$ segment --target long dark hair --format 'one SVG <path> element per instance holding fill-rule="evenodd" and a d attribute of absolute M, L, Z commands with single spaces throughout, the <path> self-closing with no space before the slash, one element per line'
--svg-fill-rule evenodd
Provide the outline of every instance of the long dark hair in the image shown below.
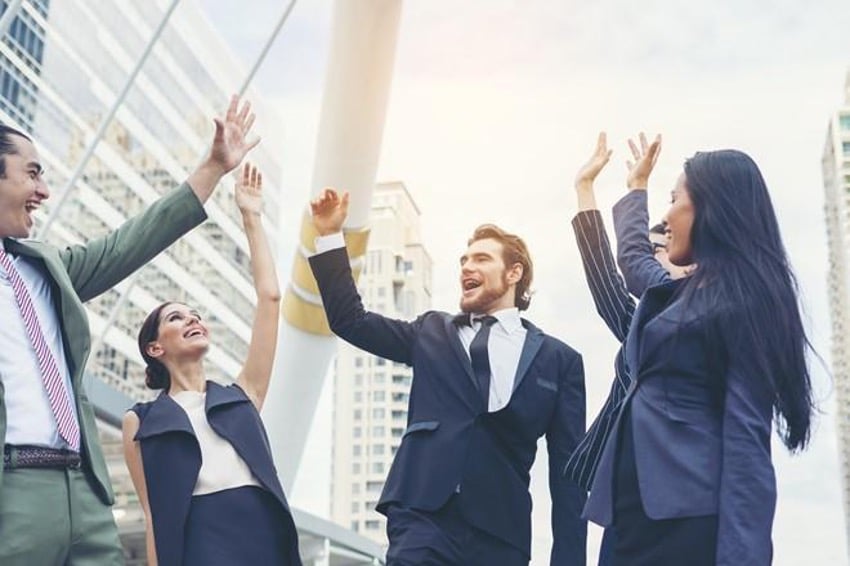
<path fill-rule="evenodd" d="M 158 333 L 161 314 L 164 308 L 173 303 L 171 302 L 166 302 L 161 304 L 148 314 L 140 329 L 138 336 L 138 344 L 139 350 L 146 364 L 145 372 L 146 376 L 145 383 L 148 388 L 156 390 L 161 389 L 168 389 L 170 386 L 170 373 L 166 367 L 162 362 L 148 354 L 147 347 L 150 343 L 158 339 Z"/>
<path fill-rule="evenodd" d="M 798 302 L 798 287 L 781 240 L 778 224 L 765 182 L 755 162 L 745 153 L 733 149 L 698 153 L 685 163 L 686 186 L 695 211 L 691 236 L 692 258 L 698 266 L 683 292 L 692 297 L 696 291 L 707 298 L 707 306 L 712 312 L 720 313 L 719 324 L 727 354 L 737 353 L 743 360 L 752 379 L 764 379 L 772 397 L 774 418 L 783 443 L 792 451 L 803 449 L 808 443 L 814 406 L 810 376 L 806 360 L 806 350 L 811 347 L 804 330 Z"/>

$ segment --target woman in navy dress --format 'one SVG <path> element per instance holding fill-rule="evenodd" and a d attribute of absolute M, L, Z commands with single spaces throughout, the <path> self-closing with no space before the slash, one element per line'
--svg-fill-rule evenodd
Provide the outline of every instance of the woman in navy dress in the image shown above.
<path fill-rule="evenodd" d="M 585 510 L 586 517 L 604 526 L 613 526 L 617 534 L 613 563 L 619 566 L 679 565 L 768 566 L 772 560 L 771 532 L 776 500 L 776 482 L 771 457 L 771 431 L 774 420 L 784 443 L 791 451 L 803 449 L 808 443 L 813 406 L 810 378 L 805 356 L 808 345 L 799 310 L 796 283 L 790 269 L 764 179 L 750 156 L 735 150 L 700 152 L 687 161 L 674 189 L 666 217 L 668 259 L 677 266 L 695 265 L 688 277 L 674 282 L 655 260 L 649 238 L 646 187 L 660 147 L 660 137 L 650 145 L 642 134 L 640 147 L 630 141 L 634 159 L 627 181 L 630 191 L 614 208 L 619 264 L 630 292 L 641 297 L 624 345 L 624 359 L 632 380 L 614 429 L 604 449 Z M 597 155 L 603 166 L 609 155 L 605 147 Z"/>
<path fill-rule="evenodd" d="M 210 344 L 207 330 L 195 309 L 177 302 L 164 303 L 148 315 L 139 333 L 139 347 L 146 364 L 147 386 L 163 390 L 153 402 L 136 404 L 124 417 L 123 428 L 125 458 L 145 515 L 148 563 L 161 566 L 226 566 L 246 564 L 300 566 L 297 532 L 273 463 L 266 432 L 259 415 L 268 387 L 276 349 L 280 293 L 274 264 L 261 221 L 262 199 L 262 177 L 255 167 L 246 164 L 236 185 L 235 196 L 248 240 L 257 303 L 247 359 L 234 384 L 223 386 L 205 379 L 203 361 Z"/>

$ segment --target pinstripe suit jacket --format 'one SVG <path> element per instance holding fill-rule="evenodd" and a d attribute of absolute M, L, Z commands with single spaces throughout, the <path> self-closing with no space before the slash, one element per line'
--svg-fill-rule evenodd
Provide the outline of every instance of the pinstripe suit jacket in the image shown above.
<path fill-rule="evenodd" d="M 597 311 L 620 343 L 624 342 L 635 310 L 635 301 L 627 291 L 622 278 L 618 272 L 601 215 L 598 210 L 579 211 L 572 222 L 586 277 Z M 625 366 L 622 349 L 619 349 L 615 359 L 615 376 L 606 402 L 585 435 L 567 461 L 564 472 L 572 480 L 589 491 L 593 481 L 600 456 L 612 429 L 631 380 Z"/>

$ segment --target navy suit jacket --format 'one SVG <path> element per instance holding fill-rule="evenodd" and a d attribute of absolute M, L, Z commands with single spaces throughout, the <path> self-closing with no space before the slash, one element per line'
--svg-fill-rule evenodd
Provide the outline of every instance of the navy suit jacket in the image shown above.
<path fill-rule="evenodd" d="M 597 311 L 619 342 L 624 342 L 635 310 L 635 301 L 628 292 L 618 272 L 601 215 L 597 209 L 579 212 L 572 221 L 588 285 Z M 625 366 L 622 347 L 615 356 L 615 376 L 605 403 L 584 437 L 568 460 L 565 469 L 566 475 L 590 491 L 601 454 L 614 425 L 631 380 Z"/>
<path fill-rule="evenodd" d="M 621 271 L 632 293 L 644 292 L 627 337 L 624 351 L 626 366 L 633 378 L 619 420 L 605 447 L 585 511 L 586 517 L 607 527 L 613 520 L 613 482 L 621 416 L 630 418 L 633 431 L 638 482 L 645 513 L 656 520 L 718 514 L 717 565 L 770 565 L 772 557 L 771 529 L 776 499 L 775 479 L 770 454 L 770 440 L 773 396 L 762 377 L 748 372 L 748 354 L 718 340 L 717 315 L 705 307 L 698 289 L 687 302 L 675 292 L 684 281 L 672 281 L 653 257 L 648 232 L 645 191 L 631 191 L 615 206 L 614 214 Z"/>
<path fill-rule="evenodd" d="M 469 523 L 503 540 L 530 555 L 532 501 L 529 492 L 529 471 L 535 458 L 538 438 L 546 435 L 549 457 L 553 539 L 551 564 L 584 566 L 586 561 L 586 523 L 579 517 L 586 496 L 580 487 L 563 476 L 564 464 L 585 431 L 585 397 L 583 367 L 580 355 L 565 344 L 545 334 L 528 321 L 522 320 L 527 332 L 509 404 L 500 411 L 488 413 L 484 395 L 478 388 L 468 356 L 463 347 L 451 314 L 429 311 L 410 322 L 390 319 L 364 309 L 352 277 L 346 249 L 341 248 L 310 257 L 331 329 L 344 340 L 373 354 L 414 367 L 408 410 L 408 425 L 391 468 L 377 509 L 382 512 L 392 502 L 427 511 L 438 510 L 455 494 Z"/>
<path fill-rule="evenodd" d="M 132 409 L 140 417 L 140 425 L 134 440 L 139 441 L 151 512 L 158 563 L 163 566 L 179 566 L 183 559 L 184 527 L 189 514 L 193 492 L 201 466 L 201 452 L 191 423 L 185 411 L 163 391 L 153 402 L 135 404 Z M 287 528 L 291 531 L 293 540 L 297 540 L 294 522 L 273 462 L 267 436 L 260 416 L 252 402 L 238 385 L 223 386 L 208 380 L 205 407 L 207 419 L 212 429 L 231 444 L 261 485 L 275 496 L 283 510 Z M 296 543 L 291 549 L 290 564 L 301 564 Z"/>

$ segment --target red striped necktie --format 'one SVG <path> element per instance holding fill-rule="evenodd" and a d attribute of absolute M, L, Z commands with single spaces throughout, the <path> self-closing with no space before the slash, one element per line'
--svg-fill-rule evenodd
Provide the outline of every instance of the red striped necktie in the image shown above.
<path fill-rule="evenodd" d="M 80 430 L 73 411 L 70 398 L 55 358 L 46 341 L 29 292 L 19 272 L 5 251 L 0 248 L 0 264 L 4 269 L 9 280 L 27 333 L 36 355 L 43 382 L 59 433 L 74 451 L 79 451 L 80 443 Z"/>

